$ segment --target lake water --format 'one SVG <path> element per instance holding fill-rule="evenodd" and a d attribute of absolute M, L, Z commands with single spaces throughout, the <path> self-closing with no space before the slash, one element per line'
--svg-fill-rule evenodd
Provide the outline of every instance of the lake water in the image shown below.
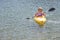
<path fill-rule="evenodd" d="M 0 40 L 60 40 L 60 0 L 0 0 Z M 40 6 L 44 8 L 43 9 L 46 14 L 47 21 L 44 28 L 40 28 L 34 21 L 32 17 L 33 17 L 33 16 L 37 10 L 38 6 L 39 8 Z M 56 10 L 51 12 L 48 12 L 48 10 L 52 7 L 56 8 Z M 31 18 L 29 20 L 25 18 Z"/>

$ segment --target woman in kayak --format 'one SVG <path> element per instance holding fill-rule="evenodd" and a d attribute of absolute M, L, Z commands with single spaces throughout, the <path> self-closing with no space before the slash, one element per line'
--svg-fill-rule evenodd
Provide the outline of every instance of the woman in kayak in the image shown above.
<path fill-rule="evenodd" d="M 34 17 L 34 21 L 41 27 L 43 27 L 46 22 L 46 20 L 45 13 L 44 13 L 42 8 L 40 7 L 39 7 L 37 12 Z"/>
<path fill-rule="evenodd" d="M 44 14 L 42 7 L 40 7 L 39 6 L 38 11 L 35 15 L 35 17 L 40 17 L 45 16 L 45 12 Z"/>

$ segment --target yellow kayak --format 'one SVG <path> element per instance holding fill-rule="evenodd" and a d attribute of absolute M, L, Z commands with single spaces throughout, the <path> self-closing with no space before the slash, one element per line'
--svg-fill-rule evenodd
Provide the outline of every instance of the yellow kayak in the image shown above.
<path fill-rule="evenodd" d="M 34 17 L 34 21 L 41 26 L 45 26 L 44 25 L 46 22 L 46 17 L 44 16 L 40 17 Z"/>

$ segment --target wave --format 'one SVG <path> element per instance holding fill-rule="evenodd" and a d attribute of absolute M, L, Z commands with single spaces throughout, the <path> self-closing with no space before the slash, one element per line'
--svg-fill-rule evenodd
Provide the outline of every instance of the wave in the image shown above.
<path fill-rule="evenodd" d="M 60 21 L 48 20 L 47 22 L 56 24 L 60 24 Z"/>
<path fill-rule="evenodd" d="M 45 16 L 49 17 L 47 16 L 52 16 L 54 14 L 48 14 Z"/>

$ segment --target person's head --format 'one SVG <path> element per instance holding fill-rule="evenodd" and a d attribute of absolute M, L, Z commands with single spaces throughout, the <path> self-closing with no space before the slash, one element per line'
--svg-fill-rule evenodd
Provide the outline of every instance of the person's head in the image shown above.
<path fill-rule="evenodd" d="M 43 10 L 42 6 L 41 8 L 40 6 L 38 9 L 38 12 L 42 12 Z"/>

